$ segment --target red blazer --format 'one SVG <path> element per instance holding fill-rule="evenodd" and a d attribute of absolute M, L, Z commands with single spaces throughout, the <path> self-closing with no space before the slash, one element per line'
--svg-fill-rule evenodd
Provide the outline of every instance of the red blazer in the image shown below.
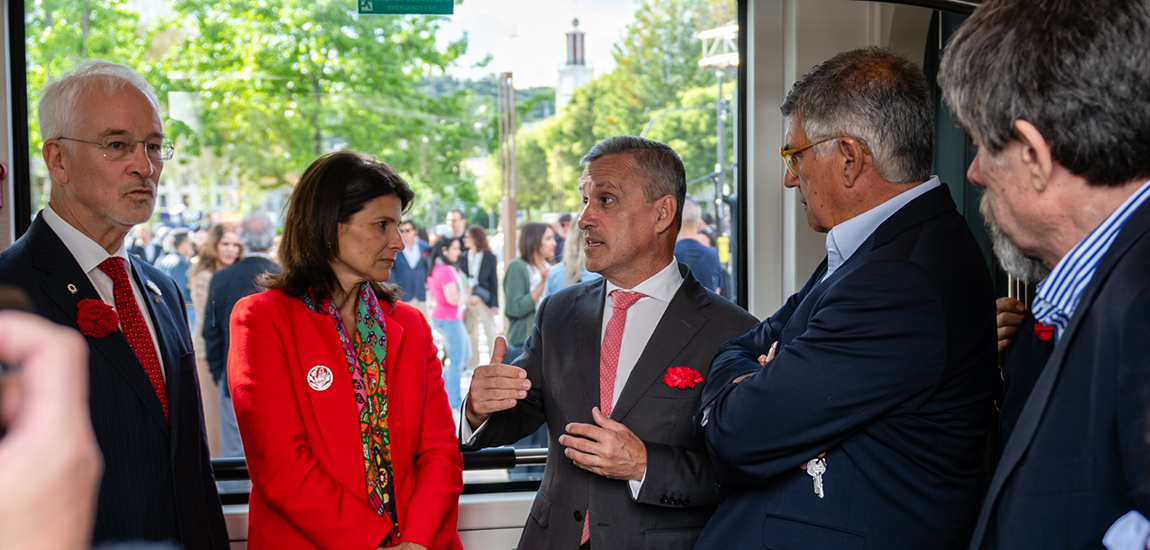
<path fill-rule="evenodd" d="M 337 331 L 330 317 L 312 312 L 300 299 L 277 289 L 240 299 L 231 317 L 228 371 L 232 399 L 253 486 L 249 503 L 248 549 L 369 549 L 377 548 L 388 531 L 387 522 L 368 505 L 360 429 L 351 378 Z M 462 549 L 457 532 L 458 500 L 462 490 L 462 461 L 430 326 L 416 309 L 399 301 L 386 317 L 388 410 L 396 504 L 402 540 L 418 543 L 432 550 Z M 319 391 L 308 385 L 309 370 L 322 364 L 334 375 L 329 388 Z"/>

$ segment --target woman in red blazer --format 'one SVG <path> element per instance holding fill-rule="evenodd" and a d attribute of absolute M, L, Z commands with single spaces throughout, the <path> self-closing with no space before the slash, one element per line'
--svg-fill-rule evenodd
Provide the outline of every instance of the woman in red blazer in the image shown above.
<path fill-rule="evenodd" d="M 305 171 L 290 199 L 279 256 L 283 267 L 281 275 L 263 277 L 267 291 L 240 300 L 232 313 L 228 373 L 233 402 L 253 486 L 249 503 L 248 548 L 369 550 L 386 546 L 409 550 L 462 549 L 456 529 L 462 481 L 462 462 L 430 327 L 418 310 L 397 300 L 397 289 L 374 282 L 388 280 L 391 266 L 404 246 L 397 227 L 414 193 L 389 166 L 345 151 L 321 157 Z"/>

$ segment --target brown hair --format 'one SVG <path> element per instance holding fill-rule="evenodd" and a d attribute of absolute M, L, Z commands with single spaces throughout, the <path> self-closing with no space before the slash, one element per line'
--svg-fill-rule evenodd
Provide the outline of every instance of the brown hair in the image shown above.
<path fill-rule="evenodd" d="M 415 197 L 409 185 L 389 165 L 349 151 L 340 151 L 320 157 L 305 170 L 289 199 L 278 256 L 282 267 L 280 275 L 264 274 L 259 283 L 266 288 L 279 288 L 298 296 L 310 291 L 317 296 L 332 296 L 339 286 L 331 264 L 338 253 L 338 225 L 347 222 L 369 202 L 381 196 L 395 195 L 401 200 L 401 207 L 404 212 Z M 371 282 L 376 295 L 393 305 L 398 298 L 400 292 L 395 285 Z"/>
<path fill-rule="evenodd" d="M 490 252 L 490 249 L 486 233 L 483 227 L 479 225 L 473 225 L 467 228 L 466 232 L 475 244 L 477 249 L 482 252 Z"/>
<path fill-rule="evenodd" d="M 208 237 L 205 243 L 199 250 L 196 256 L 198 260 L 189 270 L 188 277 L 193 277 L 203 271 L 215 272 L 220 269 L 218 253 L 218 245 L 227 232 L 236 232 L 235 227 L 230 224 L 220 223 L 211 227 L 208 231 Z M 240 251 L 236 259 L 236 263 L 242 258 L 245 250 L 240 242 Z"/>
<path fill-rule="evenodd" d="M 521 229 L 519 247 L 520 257 L 530 265 L 534 265 L 535 255 L 539 250 L 542 245 L 544 236 L 549 228 L 547 224 L 532 222 L 528 222 Z"/>

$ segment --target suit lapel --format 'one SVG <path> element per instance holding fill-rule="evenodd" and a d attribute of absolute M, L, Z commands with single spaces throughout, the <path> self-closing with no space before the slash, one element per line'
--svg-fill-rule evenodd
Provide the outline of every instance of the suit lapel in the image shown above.
<path fill-rule="evenodd" d="M 617 421 L 623 421 L 628 413 L 652 384 L 660 380 L 671 363 L 690 342 L 706 322 L 706 318 L 698 313 L 698 309 L 706 305 L 710 299 L 694 277 L 688 273 L 669 304 L 630 375 L 610 416 Z"/>
<path fill-rule="evenodd" d="M 575 359 L 573 380 L 577 380 L 585 403 L 584 409 L 590 418 L 590 408 L 599 406 L 599 369 L 603 312 L 605 296 L 605 280 L 601 279 L 597 282 L 590 285 L 576 299 L 569 318 L 572 325 L 570 333 L 575 339 L 574 353 Z M 594 373 L 589 376 L 581 373 Z"/>
<path fill-rule="evenodd" d="M 1086 315 L 1115 266 L 1133 245 L 1145 237 L 1150 228 L 1150 202 L 1141 206 L 1128 220 L 1103 258 L 1077 306 L 1076 310 L 1029 396 L 1007 443 L 997 467 L 980 514 L 972 540 L 972 548 L 978 547 L 981 543 L 997 500 L 1007 480 L 1025 453 L 1037 430 L 1039 423 L 1051 396 L 1055 384 L 1065 362 L 1067 351 Z"/>
<path fill-rule="evenodd" d="M 58 315 L 52 316 L 57 322 L 78 330 L 77 315 L 79 302 L 84 299 L 102 300 L 96 290 L 64 244 L 41 217 L 37 217 L 30 230 L 32 240 L 30 248 L 33 266 L 45 273 L 40 282 L 42 292 L 59 307 Z M 114 372 L 143 401 L 151 417 L 168 431 L 169 427 L 154 389 L 141 364 L 128 343 L 122 330 L 118 330 L 102 338 L 85 337 L 90 349 L 90 376 L 104 376 Z M 74 286 L 76 293 L 70 291 Z"/>
<path fill-rule="evenodd" d="M 404 432 L 410 432 L 408 420 L 405 413 L 412 409 L 406 402 L 405 395 L 401 392 L 392 391 L 396 383 L 396 365 L 398 358 L 398 353 L 403 342 L 404 330 L 400 323 L 385 313 L 386 355 L 385 373 L 387 386 L 387 400 L 385 412 L 389 429 L 392 434 Z M 406 445 L 411 439 L 391 435 L 392 457 L 404 457 L 413 456 L 413 452 L 399 447 Z M 403 469 L 406 460 L 393 460 L 393 468 Z M 380 301 L 381 308 L 389 307 L 386 301 Z"/>

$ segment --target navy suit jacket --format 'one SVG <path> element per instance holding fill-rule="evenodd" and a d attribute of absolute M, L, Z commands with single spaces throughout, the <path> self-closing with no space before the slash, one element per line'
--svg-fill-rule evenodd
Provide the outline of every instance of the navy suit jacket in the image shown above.
<path fill-rule="evenodd" d="M 843 265 L 822 282 L 827 262 L 779 311 L 750 332 L 720 348 L 705 389 L 702 422 L 717 478 L 726 497 L 695 548 L 842 550 L 862 549 L 907 550 L 963 548 L 969 540 L 981 494 L 983 450 L 991 422 L 993 387 L 997 379 L 994 297 L 985 260 L 944 186 L 918 197 L 886 220 Z M 812 477 L 799 466 L 825 451 L 824 499 L 815 494 Z M 755 359 L 778 341 L 775 359 L 761 369 Z M 729 382 L 748 371 L 756 373 L 736 385 Z"/>
<path fill-rule="evenodd" d="M 90 350 L 90 407 L 92 423 L 105 461 L 96 514 L 94 543 L 127 539 L 180 540 L 185 549 L 228 549 L 228 537 L 210 463 L 203 423 L 198 381 L 182 295 L 171 279 L 141 258 L 130 259 L 132 275 L 142 290 L 157 335 L 166 377 L 170 422 L 166 421 L 155 390 L 121 330 L 102 338 L 85 337 Z M 26 234 L 0 255 L 0 283 L 17 286 L 28 295 L 37 313 L 61 325 L 77 329 L 78 302 L 101 297 L 61 240 L 39 215 Z"/>
<path fill-rule="evenodd" d="M 403 252 L 396 254 L 396 260 L 391 270 L 391 275 L 388 282 L 398 285 L 403 291 L 399 299 L 406 302 L 415 299 L 422 301 L 427 301 L 426 290 L 427 279 L 429 274 L 428 262 L 429 246 L 425 241 L 419 240 L 417 242 L 421 255 L 421 259 L 414 268 L 410 267 Z"/>
<path fill-rule="evenodd" d="M 1044 341 L 1035 334 L 1036 321 L 1029 309 L 1017 328 L 1016 332 L 1007 348 L 1003 365 L 1003 394 L 999 416 L 998 455 L 1000 456 L 1028 397 L 1052 352 L 1055 344 L 1053 337 Z"/>
<path fill-rule="evenodd" d="M 1097 268 L 1068 325 L 1030 391 L 995 471 L 970 548 L 1039 549 L 1044 550 L 1102 548 L 1101 538 L 1112 523 L 1131 509 L 1150 517 L 1150 445 L 1147 440 L 1150 399 L 1150 353 L 1147 349 L 1150 317 L 1150 203 L 1145 203 L 1131 215 Z"/>
<path fill-rule="evenodd" d="M 234 264 L 214 273 L 209 286 L 204 314 L 203 331 L 206 359 L 213 378 L 217 385 L 226 394 L 230 395 L 227 379 L 227 359 L 230 342 L 230 318 L 236 303 L 241 299 L 262 289 L 256 283 L 258 277 L 266 272 L 279 273 L 282 269 L 269 258 L 258 256 L 247 256 Z"/>
<path fill-rule="evenodd" d="M 723 285 L 722 267 L 716 250 L 692 239 L 684 239 L 677 242 L 675 246 L 675 255 L 676 259 L 687 265 L 698 280 L 709 290 L 714 291 Z"/>

